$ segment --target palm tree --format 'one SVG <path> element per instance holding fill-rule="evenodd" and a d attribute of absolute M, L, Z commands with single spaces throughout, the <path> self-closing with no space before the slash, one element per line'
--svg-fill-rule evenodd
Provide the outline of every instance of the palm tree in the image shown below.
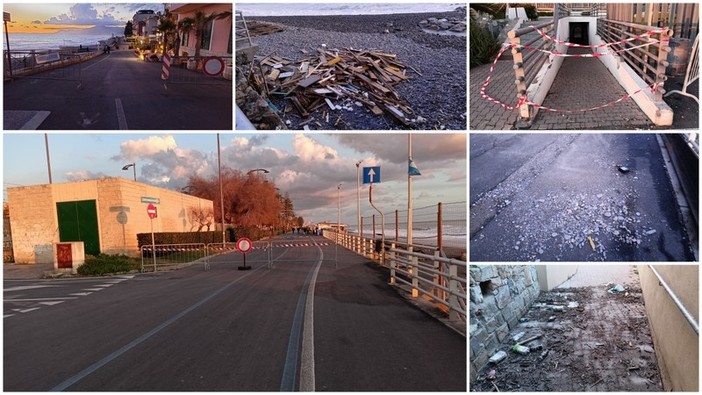
<path fill-rule="evenodd" d="M 158 32 L 162 33 L 163 37 L 163 49 L 164 53 L 168 51 L 170 43 L 170 48 L 174 48 L 174 43 L 178 40 L 177 27 L 175 20 L 175 16 L 166 10 L 164 14 L 159 18 L 159 23 L 157 27 Z"/>
<path fill-rule="evenodd" d="M 202 10 L 197 10 L 193 17 L 189 17 L 182 19 L 179 23 L 179 27 L 185 32 L 192 30 L 194 30 L 195 40 L 195 52 L 194 56 L 196 61 L 199 63 L 202 43 L 202 39 L 204 31 L 208 24 L 215 19 L 219 19 L 220 14 L 214 13 L 206 16 Z"/>

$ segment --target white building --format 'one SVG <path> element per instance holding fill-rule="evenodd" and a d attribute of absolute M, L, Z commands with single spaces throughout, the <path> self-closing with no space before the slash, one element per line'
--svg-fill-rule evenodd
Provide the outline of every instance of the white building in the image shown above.
<path fill-rule="evenodd" d="M 133 32 L 135 36 L 142 37 L 147 37 L 151 35 L 155 35 L 158 24 L 159 19 L 159 15 L 152 10 L 139 10 L 133 17 L 132 21 L 133 25 Z"/>

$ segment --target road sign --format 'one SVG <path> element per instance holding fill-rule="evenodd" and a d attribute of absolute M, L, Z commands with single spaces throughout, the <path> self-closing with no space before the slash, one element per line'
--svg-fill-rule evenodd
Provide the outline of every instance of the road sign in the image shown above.
<path fill-rule="evenodd" d="M 222 59 L 218 57 L 209 57 L 204 61 L 203 66 L 203 73 L 208 76 L 212 77 L 220 75 L 224 71 L 225 65 Z"/>
<path fill-rule="evenodd" d="M 157 208 L 153 204 L 149 204 L 147 207 L 147 213 L 150 219 L 154 219 L 157 218 Z"/>
<path fill-rule="evenodd" d="M 373 167 L 363 167 L 363 184 L 379 183 L 381 182 L 380 173 L 380 166 Z"/>
<path fill-rule="evenodd" d="M 11 14 L 8 12 L 3 12 L 3 21 L 6 22 L 11 22 Z"/>
<path fill-rule="evenodd" d="M 143 196 L 141 198 L 141 202 L 144 203 L 156 204 L 160 204 L 160 198 L 159 198 Z"/>
<path fill-rule="evenodd" d="M 250 251 L 252 247 L 252 243 L 250 239 L 246 238 L 241 238 L 237 240 L 236 245 L 237 250 L 238 250 L 243 253 Z"/>

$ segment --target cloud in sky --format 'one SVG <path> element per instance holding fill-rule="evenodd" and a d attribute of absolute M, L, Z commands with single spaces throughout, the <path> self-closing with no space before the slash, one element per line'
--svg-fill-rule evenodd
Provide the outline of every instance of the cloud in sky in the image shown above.
<path fill-rule="evenodd" d="M 107 25 L 117 23 L 121 23 L 131 18 L 136 11 L 144 9 L 148 9 L 161 12 L 163 8 L 162 4 L 150 4 L 146 3 L 134 4 L 105 4 L 77 3 L 70 7 L 68 13 L 63 13 L 49 18 L 44 21 L 44 24 L 55 25 Z"/>
<path fill-rule="evenodd" d="M 296 212 L 306 217 L 329 216 L 321 207 L 330 212 L 336 209 L 337 185 L 342 182 L 342 199 L 356 199 L 356 162 L 363 158 L 363 166 L 382 166 L 383 183 L 374 186 L 374 201 L 394 209 L 406 204 L 407 154 L 407 135 L 354 134 L 350 135 L 335 134 L 330 136 L 340 144 L 335 147 L 325 144 L 316 136 L 299 134 L 289 135 L 289 148 L 285 149 L 268 145 L 269 135 L 262 134 L 248 137 L 242 136 L 226 137 L 222 139 L 222 166 L 245 172 L 252 169 L 263 168 L 269 170 L 268 179 L 275 182 L 282 194 L 288 193 L 293 200 Z M 120 154 L 112 158 L 122 164 L 136 161 L 139 181 L 180 191 L 193 175 L 208 177 L 215 175 L 217 170 L 217 151 L 205 152 L 177 146 L 177 135 L 160 135 L 124 141 L 120 146 Z M 465 200 L 466 168 L 466 134 L 443 135 L 413 135 L 413 158 L 422 172 L 421 180 L 425 190 L 417 199 L 435 202 L 439 202 L 448 189 L 463 191 L 453 201 Z"/>
<path fill-rule="evenodd" d="M 87 180 L 98 179 L 108 176 L 104 173 L 100 172 L 97 173 L 86 170 L 81 170 L 79 171 L 73 171 L 65 173 L 65 178 L 70 182 L 75 182 Z"/>

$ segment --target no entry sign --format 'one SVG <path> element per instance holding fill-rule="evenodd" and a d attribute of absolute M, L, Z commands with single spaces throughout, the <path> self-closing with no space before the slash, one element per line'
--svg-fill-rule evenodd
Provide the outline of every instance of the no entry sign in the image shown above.
<path fill-rule="evenodd" d="M 150 219 L 154 219 L 157 218 L 157 208 L 153 204 L 149 204 L 147 207 L 147 213 Z"/>
<path fill-rule="evenodd" d="M 252 243 L 250 239 L 246 238 L 240 238 L 236 243 L 236 247 L 240 252 L 245 253 L 251 250 L 252 246 Z"/>

